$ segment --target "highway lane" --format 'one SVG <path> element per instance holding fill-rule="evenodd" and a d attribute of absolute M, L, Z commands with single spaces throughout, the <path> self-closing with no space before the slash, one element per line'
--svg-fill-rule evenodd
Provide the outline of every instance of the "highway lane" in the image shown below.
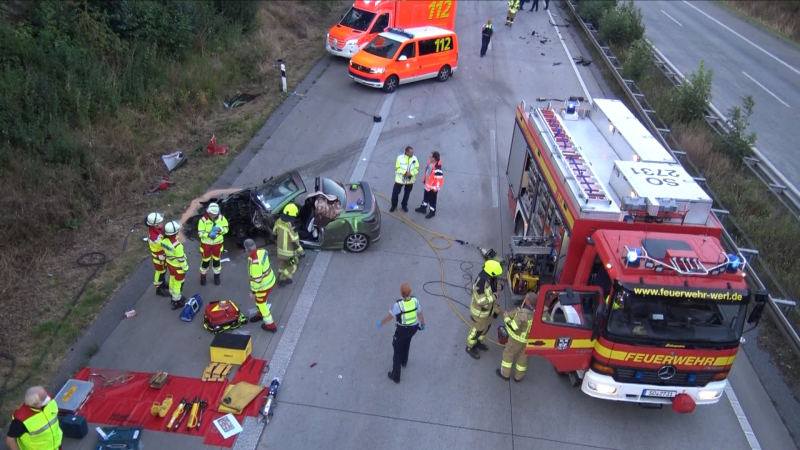
<path fill-rule="evenodd" d="M 795 186 L 800 186 L 800 154 L 794 134 L 800 121 L 800 59 L 800 50 L 739 17 L 713 2 L 657 1 L 637 1 L 636 5 L 642 9 L 648 38 L 684 75 L 697 69 L 701 60 L 714 71 L 712 94 L 712 102 L 724 114 L 732 106 L 741 106 L 741 97 L 750 93 L 756 101 L 756 108 L 751 120 L 751 130 L 757 132 L 758 140 L 756 146 Z"/>

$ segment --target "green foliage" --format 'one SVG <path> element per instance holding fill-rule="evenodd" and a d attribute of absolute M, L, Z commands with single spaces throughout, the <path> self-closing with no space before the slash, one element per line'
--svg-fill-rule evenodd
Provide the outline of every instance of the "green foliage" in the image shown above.
<path fill-rule="evenodd" d="M 645 27 L 643 23 L 643 15 L 639 8 L 634 6 L 633 2 L 626 2 L 605 12 L 600 19 L 599 24 L 599 38 L 608 45 L 612 45 L 624 48 L 630 47 L 633 42 L 643 38 L 645 33 Z"/>
<path fill-rule="evenodd" d="M 711 92 L 713 73 L 713 69 L 706 69 L 704 61 L 701 61 L 697 71 L 692 73 L 687 76 L 685 82 L 674 92 L 672 108 L 674 119 L 681 123 L 688 123 L 703 119 L 705 108 L 711 100 Z"/>
<path fill-rule="evenodd" d="M 755 101 L 751 95 L 742 97 L 742 107 L 734 106 L 727 111 L 728 121 L 732 129 L 731 133 L 720 136 L 717 143 L 719 150 L 739 160 L 744 157 L 751 156 L 752 152 L 751 147 L 755 145 L 757 138 L 756 133 L 747 131 L 749 124 L 749 119 L 752 115 L 755 107 Z"/>
<path fill-rule="evenodd" d="M 627 79 L 631 79 L 638 82 L 646 73 L 653 63 L 652 47 L 646 39 L 642 38 L 636 40 L 632 45 L 627 58 L 623 65 L 622 76 Z"/>
<path fill-rule="evenodd" d="M 595 28 L 599 28 L 600 21 L 605 13 L 616 8 L 617 4 L 617 0 L 580 0 L 577 5 L 577 12 L 584 21 L 592 24 Z"/>

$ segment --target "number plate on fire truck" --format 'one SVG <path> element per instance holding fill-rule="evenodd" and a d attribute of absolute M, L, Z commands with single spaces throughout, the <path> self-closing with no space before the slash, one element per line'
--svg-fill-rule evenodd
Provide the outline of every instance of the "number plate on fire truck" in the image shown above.
<path fill-rule="evenodd" d="M 673 398 L 677 395 L 677 391 L 672 391 L 656 390 L 644 389 L 642 395 L 644 397 L 652 397 L 669 398 Z"/>

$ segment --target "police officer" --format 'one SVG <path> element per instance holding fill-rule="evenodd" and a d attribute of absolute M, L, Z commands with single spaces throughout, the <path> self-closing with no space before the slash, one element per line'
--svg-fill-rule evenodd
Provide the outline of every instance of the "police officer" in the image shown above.
<path fill-rule="evenodd" d="M 55 401 L 51 399 L 43 387 L 38 386 L 27 389 L 23 405 L 13 412 L 12 419 L 6 438 L 6 444 L 10 450 L 58 450 L 62 443 L 63 434 L 58 421 L 58 407 Z"/>
<path fill-rule="evenodd" d="M 524 377 L 527 367 L 527 355 L 525 352 L 527 344 L 527 338 L 531 330 L 534 308 L 534 301 L 535 295 L 529 292 L 525 296 L 523 303 L 510 313 L 503 313 L 504 321 L 509 337 L 504 349 L 500 368 L 496 370 L 497 375 L 506 380 L 510 378 L 512 365 L 516 357 L 516 369 L 514 379 L 517 382 L 521 381 Z"/>
<path fill-rule="evenodd" d="M 401 292 L 402 298 L 395 301 L 388 315 L 376 324 L 379 329 L 385 324 L 389 323 L 392 319 L 396 320 L 396 327 L 393 339 L 393 370 L 388 373 L 388 377 L 396 383 L 400 383 L 401 367 L 405 367 L 408 361 L 410 343 L 412 338 L 418 330 L 425 330 L 425 320 L 420 307 L 419 302 L 415 297 L 411 295 L 411 286 L 407 283 L 401 284 Z"/>
<path fill-rule="evenodd" d="M 179 221 L 171 221 L 166 224 L 164 228 L 165 237 L 160 241 L 165 254 L 167 266 L 169 270 L 169 289 L 171 297 L 171 306 L 173 310 L 181 308 L 185 305 L 186 299 L 182 294 L 182 287 L 189 267 L 182 243 L 178 238 L 178 234 L 181 227 Z"/>
<path fill-rule="evenodd" d="M 492 319 L 497 317 L 500 311 L 497 299 L 498 286 L 497 277 L 502 274 L 502 268 L 499 262 L 493 259 L 489 259 L 485 263 L 483 269 L 474 282 L 472 292 L 472 298 L 470 306 L 470 313 L 473 324 L 467 340 L 466 352 L 475 359 L 479 359 L 478 349 L 487 351 L 488 347 L 482 342 L 491 325 Z"/>
<path fill-rule="evenodd" d="M 248 271 L 250 278 L 250 284 L 251 296 L 254 300 L 259 313 L 256 317 L 250 319 L 251 323 L 259 319 L 263 321 L 261 327 L 262 329 L 273 333 L 277 331 L 277 327 L 272 318 L 268 301 L 268 297 L 275 284 L 276 279 L 270 263 L 267 251 L 263 249 L 257 249 L 255 242 L 251 239 L 246 239 L 243 244 L 248 256 Z"/>
<path fill-rule="evenodd" d="M 151 212 L 146 218 L 145 223 L 148 228 L 148 243 L 155 270 L 154 281 L 157 295 L 162 296 L 169 297 L 170 295 L 166 279 L 166 264 L 165 266 L 166 257 L 163 249 L 161 246 L 161 241 L 164 236 L 163 232 L 164 228 L 164 216 L 157 212 Z"/>
<path fill-rule="evenodd" d="M 520 0 L 508 0 L 508 13 L 506 22 L 505 26 L 512 26 L 514 21 L 515 16 L 520 8 Z"/>
<path fill-rule="evenodd" d="M 299 236 L 293 226 L 298 214 L 298 209 L 295 204 L 291 203 L 284 207 L 284 210 L 275 224 L 273 231 L 277 236 L 277 255 L 280 262 L 279 273 L 279 285 L 284 286 L 292 283 L 292 278 L 297 269 L 298 257 L 304 256 L 304 250 L 299 241 Z"/>
<path fill-rule="evenodd" d="M 480 52 L 480 56 L 484 57 L 488 48 L 491 39 L 493 35 L 493 26 L 491 18 L 488 18 L 486 23 L 482 29 L 482 44 Z"/>
<path fill-rule="evenodd" d="M 220 206 L 216 203 L 210 203 L 207 208 L 207 212 L 200 220 L 198 224 L 198 232 L 201 242 L 200 252 L 201 252 L 202 263 L 199 270 L 200 274 L 200 281 L 201 285 L 206 285 L 206 276 L 209 265 L 213 262 L 214 284 L 220 285 L 221 262 L 221 258 L 223 247 L 224 235 L 228 233 L 229 228 L 227 219 L 220 212 Z"/>

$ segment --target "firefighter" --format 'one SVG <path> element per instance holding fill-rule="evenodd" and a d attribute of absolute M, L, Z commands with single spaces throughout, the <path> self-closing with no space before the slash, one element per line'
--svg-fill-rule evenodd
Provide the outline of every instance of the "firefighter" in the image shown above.
<path fill-rule="evenodd" d="M 414 150 L 411 146 L 407 146 L 402 154 L 397 156 L 396 161 L 395 183 L 392 191 L 390 212 L 396 212 L 400 191 L 403 190 L 403 198 L 400 203 L 404 212 L 408 212 L 407 204 L 409 195 L 413 187 L 415 181 L 415 177 L 418 173 L 419 167 L 419 162 L 416 156 L 414 156 Z"/>
<path fill-rule="evenodd" d="M 508 13 L 506 22 L 505 26 L 512 26 L 514 21 L 515 16 L 520 8 L 520 0 L 508 0 Z"/>
<path fill-rule="evenodd" d="M 47 393 L 43 387 L 37 386 L 28 389 L 25 395 L 23 404 L 12 413 L 12 420 L 6 438 L 6 444 L 10 450 L 57 450 L 61 447 L 63 435 L 58 418 L 58 405 Z"/>
<path fill-rule="evenodd" d="M 482 29 L 482 43 L 480 51 L 480 56 L 484 57 L 488 48 L 491 39 L 493 35 L 493 25 L 490 17 L 485 24 Z"/>
<path fill-rule="evenodd" d="M 284 286 L 292 283 L 292 278 L 297 269 L 298 257 L 304 256 L 304 250 L 299 241 L 299 237 L 294 227 L 294 221 L 297 219 L 298 211 L 296 204 L 290 203 L 283 210 L 273 229 L 273 233 L 277 235 L 277 255 L 280 262 L 279 273 L 279 285 Z"/>
<path fill-rule="evenodd" d="M 431 152 L 431 154 L 423 176 L 423 182 L 425 187 L 422 204 L 415 211 L 421 213 L 427 213 L 426 218 L 431 218 L 435 216 L 435 211 L 437 203 L 438 192 L 441 188 L 443 183 L 443 173 L 440 159 L 440 155 L 438 151 Z"/>
<path fill-rule="evenodd" d="M 497 277 L 502 274 L 502 268 L 499 262 L 493 259 L 485 261 L 484 267 L 473 284 L 470 313 L 473 324 L 467 340 L 466 352 L 475 359 L 481 358 L 477 350 L 487 351 L 489 347 L 482 343 L 490 327 L 493 319 L 501 312 L 497 300 Z"/>
<path fill-rule="evenodd" d="M 169 289 L 171 297 L 171 306 L 173 310 L 181 308 L 185 305 L 186 299 L 182 294 L 182 289 L 186 274 L 189 268 L 183 245 L 178 238 L 178 234 L 181 227 L 179 221 L 170 221 L 164 227 L 164 233 L 166 237 L 160 241 L 165 254 L 170 276 L 169 283 Z"/>
<path fill-rule="evenodd" d="M 275 283 L 275 276 L 271 266 L 267 251 L 263 249 L 258 250 L 255 243 L 251 238 L 244 241 L 244 247 L 248 254 L 248 261 L 250 281 L 251 296 L 254 300 L 259 313 L 256 317 L 250 319 L 251 322 L 262 318 L 261 328 L 266 331 L 273 332 L 277 332 L 277 327 L 272 318 L 268 301 L 268 297 Z"/>
<path fill-rule="evenodd" d="M 224 235 L 227 234 L 229 228 L 227 219 L 220 214 L 220 206 L 216 203 L 210 203 L 207 208 L 206 213 L 200 220 L 198 224 L 198 232 L 201 242 L 200 252 L 201 252 L 202 263 L 200 269 L 200 284 L 206 286 L 206 276 L 209 265 L 213 262 L 214 284 L 219 286 L 220 282 L 221 262 L 220 261 L 223 249 Z"/>
<path fill-rule="evenodd" d="M 503 314 L 505 324 L 509 338 L 505 345 L 502 357 L 501 368 L 496 370 L 497 375 L 506 380 L 510 379 L 512 365 L 516 357 L 516 363 L 514 379 L 517 383 L 524 378 L 527 367 L 527 355 L 525 352 L 527 344 L 527 338 L 531 330 L 534 308 L 534 299 L 536 295 L 529 292 L 525 296 L 523 304 L 510 313 Z"/>
<path fill-rule="evenodd" d="M 169 297 L 170 295 L 166 279 L 165 255 L 161 245 L 161 241 L 164 236 L 163 233 L 164 225 L 163 227 L 164 218 L 162 214 L 155 212 L 151 212 L 146 218 L 145 223 L 148 228 L 148 242 L 155 270 L 154 281 L 157 295 L 162 296 Z"/>
<path fill-rule="evenodd" d="M 395 301 L 387 316 L 377 323 L 377 327 L 380 328 L 394 319 L 396 322 L 396 327 L 393 339 L 393 370 L 388 373 L 388 377 L 396 383 L 400 382 L 401 366 L 405 367 L 408 361 L 410 345 L 411 340 L 417 331 L 425 329 L 425 319 L 420 306 L 418 299 L 411 295 L 411 286 L 407 283 L 401 284 L 401 299 Z"/>

